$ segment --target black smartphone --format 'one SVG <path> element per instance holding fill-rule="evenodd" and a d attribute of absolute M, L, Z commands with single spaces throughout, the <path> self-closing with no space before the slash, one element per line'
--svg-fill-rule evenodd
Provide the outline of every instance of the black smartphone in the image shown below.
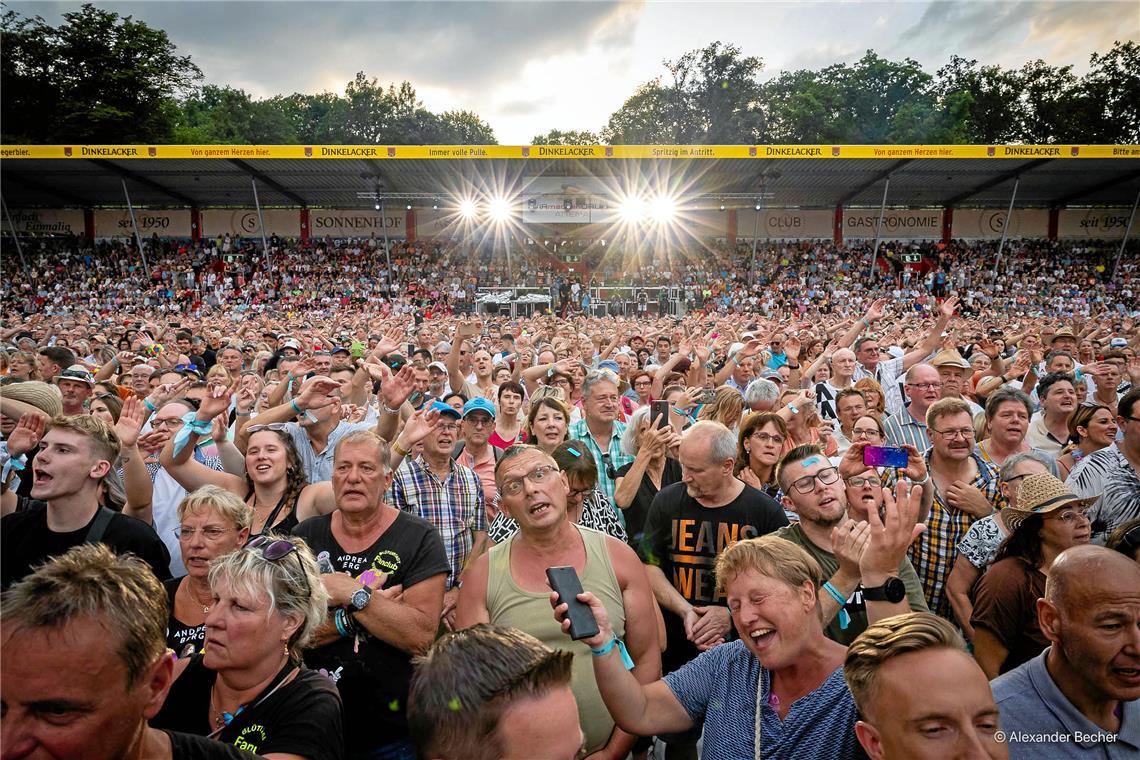
<path fill-rule="evenodd" d="M 899 469 L 906 469 L 908 460 L 908 455 L 905 449 L 896 447 L 884 447 L 867 445 L 864 449 L 863 453 L 864 465 L 872 467 L 889 467 Z"/>
<path fill-rule="evenodd" d="M 600 631 L 590 607 L 576 598 L 584 591 L 574 567 L 568 566 L 547 568 L 546 573 L 550 586 L 559 596 L 559 604 L 568 604 L 566 619 L 570 620 L 570 635 L 573 640 L 579 640 L 597 635 Z"/>
<path fill-rule="evenodd" d="M 664 428 L 668 425 L 669 415 L 669 402 L 665 400 L 659 400 L 651 402 L 650 417 L 650 428 Z"/>

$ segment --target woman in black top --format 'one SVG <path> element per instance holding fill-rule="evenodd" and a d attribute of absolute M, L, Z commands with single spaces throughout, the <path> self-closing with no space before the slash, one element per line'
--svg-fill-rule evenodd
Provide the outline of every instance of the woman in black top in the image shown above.
<path fill-rule="evenodd" d="M 245 455 L 245 475 L 241 476 L 214 470 L 198 462 L 190 455 L 198 438 L 193 432 L 178 456 L 173 455 L 174 438 L 167 444 L 162 453 L 162 464 L 176 481 L 190 492 L 206 484 L 216 485 L 242 498 L 254 511 L 251 536 L 271 532 L 288 533 L 303 520 L 336 509 L 330 481 L 309 484 L 292 439 L 281 424 L 251 427 Z M 229 399 L 235 388 L 217 390 L 217 397 L 209 396 L 202 401 L 195 419 L 201 421 L 214 421 L 228 409 Z M 245 390 L 242 397 L 252 403 L 249 391 Z"/>
<path fill-rule="evenodd" d="M 207 485 L 187 495 L 178 507 L 179 526 L 176 530 L 187 575 L 164 582 L 168 597 L 170 613 L 167 634 L 167 645 L 180 659 L 201 652 L 205 637 L 205 620 L 214 601 L 207 577 L 210 561 L 241 548 L 248 538 L 253 511 L 236 496 L 216 486 Z"/>
<path fill-rule="evenodd" d="M 618 469 L 614 499 L 615 503 L 624 513 L 628 543 L 636 549 L 641 541 L 645 520 L 652 502 L 659 490 L 681 480 L 681 468 L 674 456 L 681 437 L 672 426 L 650 429 L 649 416 L 651 406 L 642 406 L 631 415 L 621 442 L 623 452 L 634 457 L 634 461 Z"/>
<path fill-rule="evenodd" d="M 328 597 L 312 553 L 302 539 L 269 535 L 254 538 L 246 547 L 214 560 L 208 573 L 214 600 L 206 620 L 206 645 L 202 653 L 176 664 L 176 678 L 161 710 L 151 722 L 153 727 L 206 736 L 263 757 L 285 756 L 319 760 L 338 760 L 344 756 L 341 700 L 333 682 L 323 674 L 303 667 L 301 651 L 326 620 Z"/>

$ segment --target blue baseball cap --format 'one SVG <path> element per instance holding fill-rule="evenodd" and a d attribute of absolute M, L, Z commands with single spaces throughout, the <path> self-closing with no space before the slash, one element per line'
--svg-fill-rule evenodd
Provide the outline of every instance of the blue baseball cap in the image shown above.
<path fill-rule="evenodd" d="M 460 419 L 460 412 L 453 407 L 441 401 L 434 401 L 429 408 L 437 411 L 442 415 L 449 415 L 454 416 L 455 419 Z"/>
<path fill-rule="evenodd" d="M 486 412 L 492 419 L 496 419 L 496 410 L 494 404 L 485 398 L 481 397 L 476 397 L 466 402 L 463 408 L 463 418 L 475 411 L 479 411 Z"/>

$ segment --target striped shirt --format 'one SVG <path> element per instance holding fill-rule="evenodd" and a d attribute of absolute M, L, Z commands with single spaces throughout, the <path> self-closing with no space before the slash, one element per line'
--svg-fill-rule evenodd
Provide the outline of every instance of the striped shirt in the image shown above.
<path fill-rule="evenodd" d="M 924 420 L 918 420 L 910 413 L 909 409 L 903 409 L 900 413 L 889 416 L 884 422 L 887 444 L 891 446 L 900 447 L 905 444 L 913 445 L 921 454 L 927 452 L 932 446 Z"/>
<path fill-rule="evenodd" d="M 443 542 L 451 569 L 447 582 L 447 588 L 452 588 L 457 577 L 463 571 L 474 544 L 474 532 L 487 532 L 487 520 L 484 502 L 484 493 L 478 476 L 470 469 L 449 459 L 451 472 L 443 482 L 418 458 L 405 458 L 397 470 L 386 499 L 392 506 L 425 519 L 437 529 Z"/>
<path fill-rule="evenodd" d="M 922 583 L 930 610 L 948 620 L 953 620 L 944 585 L 957 556 L 959 543 L 978 518 L 948 504 L 933 478 L 934 490 L 933 502 L 926 529 L 912 544 L 909 550 L 911 561 Z M 995 509 L 1006 507 L 1006 501 L 999 488 L 998 470 L 975 453 L 970 453 L 979 471 L 969 485 L 978 488 Z M 931 473 L 931 449 L 925 455 L 927 466 Z"/>
<path fill-rule="evenodd" d="M 568 439 L 581 441 L 593 456 L 598 473 L 597 488 L 604 494 L 611 505 L 615 503 L 614 494 L 616 487 L 615 479 L 608 476 L 603 455 L 608 454 L 614 472 L 628 463 L 632 462 L 634 458 L 625 454 L 621 448 L 621 437 L 627 425 L 615 420 L 612 424 L 612 431 L 607 450 L 603 451 L 590 433 L 586 420 L 582 417 L 569 425 Z"/>

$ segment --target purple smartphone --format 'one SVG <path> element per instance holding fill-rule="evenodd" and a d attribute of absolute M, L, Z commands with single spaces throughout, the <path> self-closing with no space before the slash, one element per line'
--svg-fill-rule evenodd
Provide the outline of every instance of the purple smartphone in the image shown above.
<path fill-rule="evenodd" d="M 863 451 L 863 460 L 865 465 L 872 467 L 889 467 L 899 469 L 906 469 L 909 456 L 904 448 L 873 446 L 867 445 Z"/>

